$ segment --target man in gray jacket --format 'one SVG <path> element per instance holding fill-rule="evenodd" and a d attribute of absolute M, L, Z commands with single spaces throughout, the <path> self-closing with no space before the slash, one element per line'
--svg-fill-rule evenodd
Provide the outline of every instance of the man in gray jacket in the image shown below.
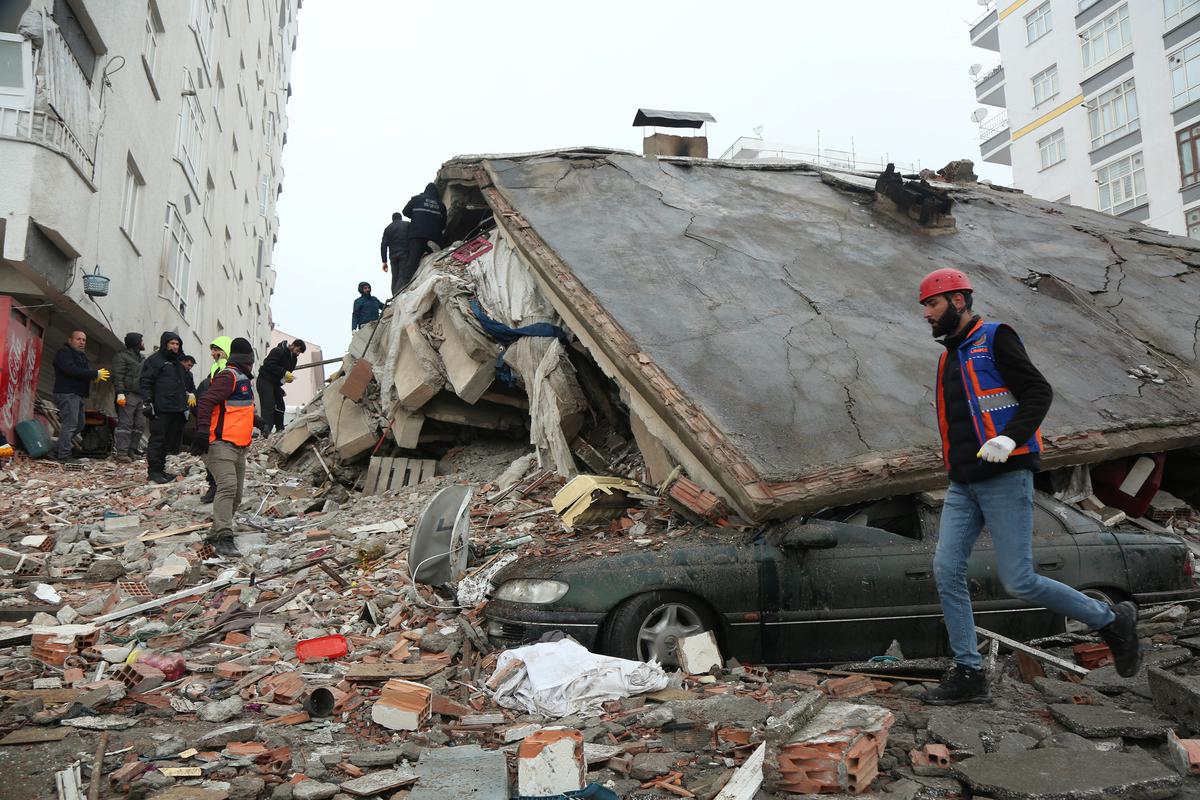
<path fill-rule="evenodd" d="M 143 402 L 139 384 L 140 372 L 142 367 L 144 346 L 142 333 L 132 332 L 124 336 L 125 349 L 116 354 L 113 363 L 112 378 L 115 390 L 118 421 L 114 446 L 117 462 L 130 463 L 139 449 L 144 426 L 142 411 Z"/>

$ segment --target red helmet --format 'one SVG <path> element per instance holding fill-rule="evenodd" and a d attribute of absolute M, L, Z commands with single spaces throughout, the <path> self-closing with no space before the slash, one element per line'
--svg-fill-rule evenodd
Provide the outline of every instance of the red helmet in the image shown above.
<path fill-rule="evenodd" d="M 930 273 L 922 279 L 919 288 L 919 302 L 923 303 L 927 299 L 935 295 L 956 291 L 973 291 L 970 281 L 963 271 L 953 268 L 940 268 Z"/>

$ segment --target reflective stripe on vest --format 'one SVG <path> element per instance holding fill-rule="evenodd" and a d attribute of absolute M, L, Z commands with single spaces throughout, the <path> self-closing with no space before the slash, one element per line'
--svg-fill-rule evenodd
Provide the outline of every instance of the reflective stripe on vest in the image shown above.
<path fill-rule="evenodd" d="M 235 387 L 229 398 L 215 407 L 210 423 L 209 442 L 224 441 L 244 448 L 251 443 L 254 420 L 254 401 L 251 380 L 241 372 L 232 368 L 226 368 L 235 378 Z"/>
<path fill-rule="evenodd" d="M 957 349 L 963 387 L 975 432 L 980 446 L 990 439 L 1003 433 L 1005 427 L 1018 411 L 1019 403 L 1012 391 L 1004 384 L 1004 379 L 995 363 L 994 350 L 995 335 L 1003 323 L 984 323 L 980 321 L 971 330 Z M 949 353 L 943 353 L 938 364 L 936 400 L 944 463 L 949 470 L 949 425 L 944 404 L 944 368 Z M 1015 448 L 1011 455 L 1042 452 L 1042 438 L 1040 427 L 1027 442 Z"/>

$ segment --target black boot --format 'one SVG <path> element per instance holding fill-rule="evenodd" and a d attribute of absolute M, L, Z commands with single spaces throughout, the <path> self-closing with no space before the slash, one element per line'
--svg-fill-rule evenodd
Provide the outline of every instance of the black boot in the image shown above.
<path fill-rule="evenodd" d="M 233 536 L 229 534 L 223 534 L 213 538 L 206 538 L 206 543 L 211 544 L 218 555 L 224 558 L 239 558 L 241 554 L 237 547 Z"/>
<path fill-rule="evenodd" d="M 200 504 L 205 505 L 210 504 L 214 501 L 216 492 L 216 486 L 210 486 L 200 499 Z"/>
<path fill-rule="evenodd" d="M 985 674 L 982 670 L 972 669 L 961 665 L 955 664 L 944 676 L 940 684 L 926 691 L 923 697 L 924 703 L 932 705 L 953 705 L 965 703 L 990 703 L 992 699 L 987 683 Z"/>
<path fill-rule="evenodd" d="M 1137 631 L 1138 608 L 1132 601 L 1124 601 L 1112 606 L 1117 619 L 1097 632 L 1109 647 L 1113 654 L 1116 670 L 1121 677 L 1130 677 L 1137 673 L 1142 661 L 1142 647 Z"/>
<path fill-rule="evenodd" d="M 153 471 L 148 473 L 148 480 L 160 484 L 164 484 L 169 483 L 174 480 L 174 476 L 169 476 L 165 473 L 161 471 Z"/>

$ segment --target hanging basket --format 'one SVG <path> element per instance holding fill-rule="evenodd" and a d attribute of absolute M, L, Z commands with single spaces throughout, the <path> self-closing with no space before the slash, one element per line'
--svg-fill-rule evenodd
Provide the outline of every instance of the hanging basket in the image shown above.
<path fill-rule="evenodd" d="M 99 274 L 99 266 L 97 265 L 93 274 L 85 274 L 83 277 L 83 289 L 85 294 L 92 297 L 100 297 L 107 296 L 109 289 L 110 278 Z"/>

